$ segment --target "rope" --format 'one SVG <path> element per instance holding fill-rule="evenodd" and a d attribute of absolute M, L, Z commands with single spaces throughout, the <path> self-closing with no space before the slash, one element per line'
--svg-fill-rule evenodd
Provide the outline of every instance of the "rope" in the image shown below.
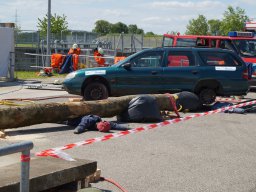
<path fill-rule="evenodd" d="M 13 101 L 28 102 L 29 102 L 34 104 L 36 100 L 37 101 L 46 100 L 60 98 L 82 98 L 79 96 L 72 96 L 74 97 L 68 96 L 51 96 L 49 97 L 30 98 L 13 98 L 0 100 L 0 105 L 17 106 L 24 106 L 28 104 L 18 104 Z"/>
<path fill-rule="evenodd" d="M 128 191 L 123 188 L 123 187 L 113 180 L 108 178 L 100 177 L 101 180 L 106 181 L 107 181 L 113 184 L 117 187 L 123 192 L 127 192 Z"/>
<path fill-rule="evenodd" d="M 0 100 L 0 105 L 15 106 L 24 106 L 28 104 L 19 104 L 15 103 L 12 101 L 4 100 Z M 21 101 L 28 102 L 35 103 L 33 101 L 27 100 L 23 100 Z"/>
<path fill-rule="evenodd" d="M 180 110 L 177 110 L 176 101 L 175 97 L 172 95 L 168 93 L 165 94 L 170 98 L 170 102 L 173 109 L 173 110 L 177 116 L 177 118 L 180 118 L 179 112 L 177 111 L 179 111 L 183 108 L 182 107 L 181 105 L 179 109 Z"/>
<path fill-rule="evenodd" d="M 50 99 L 63 98 L 81 98 L 81 96 L 74 96 L 66 95 L 68 96 L 63 95 L 65 96 L 59 95 L 61 96 L 53 96 L 43 97 L 31 98 L 27 98 L 21 99 L 23 98 L 17 98 L 5 99 L 5 101 L 35 101 L 46 100 Z"/>

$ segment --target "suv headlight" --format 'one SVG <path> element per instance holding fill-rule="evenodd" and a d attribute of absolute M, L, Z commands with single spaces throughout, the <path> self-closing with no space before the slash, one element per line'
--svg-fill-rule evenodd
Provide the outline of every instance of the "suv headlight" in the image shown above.
<path fill-rule="evenodd" d="M 65 78 L 65 80 L 71 79 L 75 77 L 77 73 L 78 72 L 72 72 L 68 74 Z"/>

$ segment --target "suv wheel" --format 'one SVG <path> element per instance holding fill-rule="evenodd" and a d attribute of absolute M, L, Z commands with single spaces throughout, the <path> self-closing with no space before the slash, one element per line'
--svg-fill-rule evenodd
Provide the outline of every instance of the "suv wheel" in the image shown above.
<path fill-rule="evenodd" d="M 100 100 L 108 98 L 108 92 L 107 87 L 102 83 L 98 82 L 94 82 L 89 84 L 85 87 L 84 91 L 84 95 L 83 96 L 85 100 Z"/>
<path fill-rule="evenodd" d="M 216 93 L 213 89 L 207 88 L 206 89 L 202 89 L 199 94 L 199 98 L 202 104 L 210 104 L 214 102 L 216 98 Z"/>

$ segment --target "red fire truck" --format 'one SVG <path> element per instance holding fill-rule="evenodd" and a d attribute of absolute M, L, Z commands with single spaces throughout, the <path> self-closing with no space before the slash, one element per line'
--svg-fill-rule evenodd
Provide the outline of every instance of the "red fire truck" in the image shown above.
<path fill-rule="evenodd" d="M 165 34 L 164 33 L 162 46 L 165 47 L 173 46 L 186 47 L 200 47 L 217 48 L 228 49 L 233 51 L 237 53 L 245 62 L 254 64 L 253 65 L 253 72 L 252 76 L 253 80 L 254 83 L 254 80 L 256 85 L 256 37 L 255 37 L 253 32 L 241 32 L 233 31 L 228 33 L 228 36 L 211 36 L 189 35 L 184 35 L 176 34 L 178 35 L 169 34 Z"/>
<path fill-rule="evenodd" d="M 254 20 L 250 21 L 249 21 L 245 23 L 245 31 L 253 32 L 255 35 L 256 29 L 256 21 L 252 21 Z"/>

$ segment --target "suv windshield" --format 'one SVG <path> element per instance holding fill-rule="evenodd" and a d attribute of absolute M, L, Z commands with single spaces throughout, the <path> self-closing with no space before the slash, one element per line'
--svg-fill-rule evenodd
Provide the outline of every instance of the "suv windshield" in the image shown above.
<path fill-rule="evenodd" d="M 141 54 L 139 53 L 142 51 L 135 53 L 131 55 L 120 61 L 114 65 L 111 66 L 120 66 L 129 61 L 130 59 L 131 58 L 135 55 Z"/>
<path fill-rule="evenodd" d="M 256 55 L 256 40 L 254 39 L 249 40 L 245 39 L 241 40 L 233 40 L 233 44 L 234 44 L 241 55 L 250 57 L 255 57 Z"/>

